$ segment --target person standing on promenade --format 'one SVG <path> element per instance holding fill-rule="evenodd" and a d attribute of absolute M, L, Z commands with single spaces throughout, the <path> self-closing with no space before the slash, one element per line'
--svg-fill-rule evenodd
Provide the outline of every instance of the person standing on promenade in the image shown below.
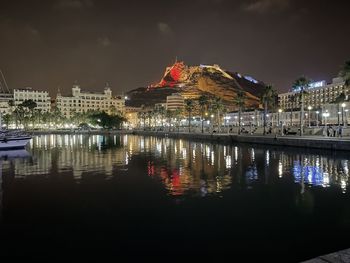
<path fill-rule="evenodd" d="M 338 129 L 338 137 L 342 137 L 342 126 L 339 126 Z"/>
<path fill-rule="evenodd" d="M 326 137 L 328 137 L 328 128 L 325 126 L 323 129 L 323 135 Z"/>

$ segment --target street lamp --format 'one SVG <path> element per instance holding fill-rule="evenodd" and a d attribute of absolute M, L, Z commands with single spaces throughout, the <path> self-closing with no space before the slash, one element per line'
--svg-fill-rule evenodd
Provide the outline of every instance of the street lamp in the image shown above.
<path fill-rule="evenodd" d="M 308 106 L 308 115 L 309 129 L 311 127 L 310 118 L 310 112 L 312 108 L 311 106 Z"/>
<path fill-rule="evenodd" d="M 345 109 L 345 124 L 346 126 L 348 122 L 347 118 L 347 115 L 348 109 Z"/>
<path fill-rule="evenodd" d="M 344 109 L 346 106 L 346 104 L 344 103 L 341 104 L 342 110 L 342 124 L 344 128 Z"/>
<path fill-rule="evenodd" d="M 280 124 L 280 114 L 282 111 L 282 109 L 278 109 L 278 125 L 277 125 L 279 128 Z"/>
<path fill-rule="evenodd" d="M 321 112 L 317 111 L 316 110 L 317 123 L 317 127 L 319 127 L 319 113 Z"/>
<path fill-rule="evenodd" d="M 230 120 L 231 117 L 229 116 L 225 116 L 224 118 L 225 124 L 225 129 L 226 127 L 228 134 L 229 132 L 229 130 L 227 126 L 227 121 Z"/>
<path fill-rule="evenodd" d="M 329 117 L 329 115 L 330 115 L 328 111 L 324 113 L 323 114 L 323 115 L 325 119 L 325 127 L 327 127 L 327 117 Z"/>
<path fill-rule="evenodd" d="M 235 120 L 235 125 L 238 126 L 237 120 L 238 118 L 238 116 L 234 116 Z"/>

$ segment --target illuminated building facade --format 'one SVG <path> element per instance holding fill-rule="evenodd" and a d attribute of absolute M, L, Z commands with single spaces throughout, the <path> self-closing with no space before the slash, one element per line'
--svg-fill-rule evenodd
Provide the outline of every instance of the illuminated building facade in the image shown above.
<path fill-rule="evenodd" d="M 339 78 L 333 78 L 332 83 L 328 84 L 324 81 L 315 82 L 310 84 L 310 86 L 307 90 L 307 96 L 305 96 L 305 107 L 311 106 L 315 109 L 319 109 L 325 104 L 333 103 L 337 98 L 340 94 L 344 93 L 347 99 L 349 98 L 350 92 L 349 88 L 344 85 L 343 79 L 338 77 Z M 278 103 L 280 108 L 284 110 L 294 108 L 299 108 L 299 98 L 300 90 L 296 89 L 296 90 L 290 92 L 284 93 L 278 95 Z M 293 97 L 296 99 L 293 102 Z"/>
<path fill-rule="evenodd" d="M 116 97 L 112 95 L 112 91 L 109 86 L 105 87 L 104 92 L 102 93 L 81 91 L 80 85 L 73 85 L 72 92 L 72 96 L 62 96 L 60 92 L 58 92 L 56 100 L 56 105 L 60 110 L 64 116 L 70 118 L 75 112 L 79 113 L 86 112 L 92 110 L 104 111 L 110 114 L 124 114 L 125 110 L 125 99 L 121 96 Z"/>
<path fill-rule="evenodd" d="M 13 100 L 13 94 L 9 93 L 3 93 L 1 94 L 0 95 L 0 113 L 2 114 L 6 114 L 11 112 L 10 106 L 9 105 L 9 101 L 12 100 Z"/>
<path fill-rule="evenodd" d="M 37 104 L 36 109 L 43 111 L 41 112 L 46 112 L 50 111 L 51 107 L 51 98 L 49 95 L 48 91 L 40 91 L 34 90 L 30 87 L 26 87 L 28 88 L 20 89 L 14 89 L 13 94 L 13 98 L 15 107 L 16 107 L 21 104 L 25 101 L 27 100 L 31 100 L 35 102 Z"/>
<path fill-rule="evenodd" d="M 183 109 L 184 107 L 184 98 L 179 93 L 175 93 L 167 97 L 166 104 L 166 109 L 169 110 Z"/>

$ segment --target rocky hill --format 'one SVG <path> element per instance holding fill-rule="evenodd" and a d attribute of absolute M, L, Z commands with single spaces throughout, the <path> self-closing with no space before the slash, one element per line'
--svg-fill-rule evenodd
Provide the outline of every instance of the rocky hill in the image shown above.
<path fill-rule="evenodd" d="M 204 94 L 210 97 L 216 96 L 221 98 L 226 105 L 234 108 L 232 101 L 236 96 L 238 91 L 243 90 L 246 94 L 247 98 L 246 105 L 247 108 L 257 107 L 260 103 L 259 99 L 264 89 L 265 85 L 263 82 L 256 80 L 249 76 L 245 76 L 238 73 L 222 70 L 218 65 L 208 66 L 210 65 L 188 66 L 181 62 L 176 62 L 173 66 L 167 67 L 163 76 L 159 83 L 145 87 L 132 90 L 127 94 L 130 99 L 126 104 L 130 106 L 141 106 L 142 104 L 146 106 L 152 106 L 156 103 L 161 103 L 166 101 L 166 97 L 174 93 L 180 93 L 186 98 L 191 98 L 195 99 Z"/>

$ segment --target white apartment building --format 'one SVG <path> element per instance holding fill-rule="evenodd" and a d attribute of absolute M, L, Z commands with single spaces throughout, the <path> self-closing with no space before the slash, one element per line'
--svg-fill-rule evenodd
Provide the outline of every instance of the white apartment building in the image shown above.
<path fill-rule="evenodd" d="M 183 109 L 184 105 L 184 98 L 180 95 L 182 94 L 176 93 L 171 94 L 173 95 L 167 96 L 166 105 L 166 109 L 169 110 Z"/>
<path fill-rule="evenodd" d="M 20 89 L 14 89 L 13 92 L 13 98 L 15 107 L 16 107 L 21 104 L 26 100 L 30 100 L 34 101 L 37 105 L 36 109 L 38 109 L 42 111 L 42 112 L 46 112 L 50 111 L 51 107 L 51 98 L 49 95 L 48 91 L 40 91 L 34 90 L 30 87 L 26 87 L 28 88 Z"/>
<path fill-rule="evenodd" d="M 0 96 L 0 113 L 3 114 L 7 114 L 11 112 L 11 109 L 9 105 L 9 101 L 12 100 L 13 100 L 13 94 L 9 93 L 1 93 Z"/>
<path fill-rule="evenodd" d="M 88 92 L 86 91 L 82 92 L 79 85 L 73 85 L 72 90 L 72 96 L 62 96 L 59 91 L 56 98 L 56 105 L 60 110 L 65 117 L 70 118 L 75 112 L 79 113 L 86 112 L 90 110 L 95 110 L 104 111 L 109 114 L 124 114 L 125 108 L 125 101 L 124 97 L 120 96 L 112 96 L 112 91 L 109 86 L 105 87 L 104 92 L 100 93 L 96 92 Z"/>
<path fill-rule="evenodd" d="M 333 78 L 332 83 L 328 84 L 324 81 L 320 81 L 316 82 L 310 84 L 310 86 L 307 91 L 307 96 L 305 96 L 305 107 L 310 106 L 315 109 L 315 108 L 319 109 L 322 108 L 322 105 L 327 104 L 334 102 L 341 93 L 345 94 L 346 98 L 349 98 L 350 92 L 349 87 L 344 86 L 344 79 L 337 77 L 339 78 Z M 279 107 L 284 110 L 287 109 L 300 107 L 299 102 L 299 96 L 300 91 L 290 91 L 292 92 L 283 93 L 278 95 L 278 99 Z M 295 100 L 296 101 L 292 102 L 292 96 L 295 96 Z"/>

